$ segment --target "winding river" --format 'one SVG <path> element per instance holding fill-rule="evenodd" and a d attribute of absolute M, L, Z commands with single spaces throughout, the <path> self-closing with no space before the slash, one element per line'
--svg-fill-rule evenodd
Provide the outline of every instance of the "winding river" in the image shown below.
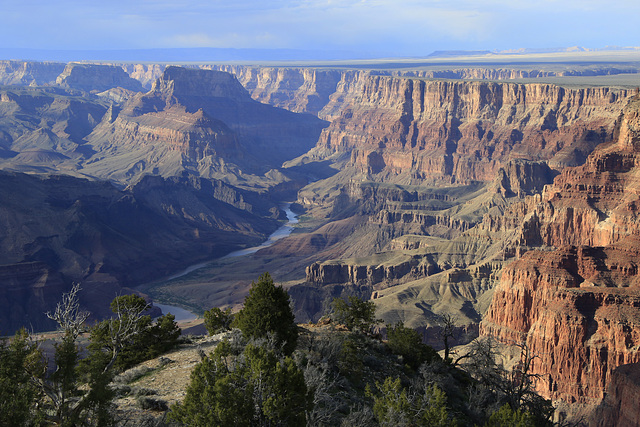
<path fill-rule="evenodd" d="M 298 223 L 297 215 L 290 209 L 291 203 L 286 203 L 280 206 L 285 211 L 288 222 L 271 234 L 266 241 L 261 244 L 261 245 L 232 252 L 217 260 L 239 257 L 249 255 L 272 245 L 279 240 L 289 236 L 294 229 L 293 224 Z M 154 303 L 155 306 L 161 308 L 163 314 L 170 312 L 176 317 L 176 321 L 186 321 L 196 319 L 196 315 L 180 307 L 163 304 Z M 205 267 L 215 260 L 213 260 L 190 266 L 184 270 L 163 280 L 164 281 L 170 281 L 187 275 L 195 271 Z"/>

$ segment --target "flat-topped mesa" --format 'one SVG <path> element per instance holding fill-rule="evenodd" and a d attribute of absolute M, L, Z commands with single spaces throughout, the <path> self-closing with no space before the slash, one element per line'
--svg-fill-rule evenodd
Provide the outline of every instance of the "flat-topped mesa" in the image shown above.
<path fill-rule="evenodd" d="M 68 63 L 61 74 L 57 78 L 55 83 L 59 86 L 91 92 L 99 92 L 118 87 L 134 91 L 142 91 L 143 88 L 140 82 L 130 77 L 122 68 L 117 66 L 76 63 Z"/>
<path fill-rule="evenodd" d="M 394 175 L 409 173 L 419 179 L 431 179 L 460 182 L 493 180 L 498 169 L 509 159 L 545 160 L 555 169 L 581 164 L 592 149 L 611 135 L 613 124 L 629 95 L 625 89 L 595 88 L 567 89 L 549 84 L 521 84 L 484 82 L 428 81 L 405 78 L 369 75 L 361 78 L 358 92 L 321 136 L 316 148 L 320 152 L 351 152 L 351 164 L 368 173 Z"/>
<path fill-rule="evenodd" d="M 640 150 L 636 143 L 640 134 L 640 99 L 636 98 L 626 106 L 615 130 L 616 140 L 598 147 L 583 166 L 565 169 L 540 196 L 529 197 L 525 202 L 513 206 L 507 217 L 519 214 L 523 220 L 519 229 L 514 232 L 514 242 L 530 247 L 541 246 L 557 250 L 530 251 L 505 268 L 489 309 L 481 325 L 481 335 L 490 335 L 506 343 L 527 343 L 535 357 L 531 373 L 539 374 L 538 391 L 546 396 L 571 402 L 578 401 L 593 403 L 602 398 L 613 371 L 620 364 L 640 362 L 640 277 L 637 261 L 640 256 L 640 219 L 638 212 L 640 193 L 639 171 L 636 165 Z M 509 226 L 509 221 L 492 223 L 494 227 Z"/>
<path fill-rule="evenodd" d="M 0 63 L 0 84 L 5 85 L 42 85 L 54 83 L 59 74 L 63 72 L 66 64 L 55 62 L 38 62 L 7 60 L 2 60 Z"/>
<path fill-rule="evenodd" d="M 210 97 L 217 98 L 233 99 L 242 102 L 250 102 L 251 98 L 249 94 L 233 75 L 220 71 L 191 69 L 173 66 L 169 66 L 164 71 L 161 77 L 156 80 L 152 87 L 150 94 L 155 94 L 169 98 L 173 97 L 179 101 L 188 102 L 187 98 L 206 98 Z"/>

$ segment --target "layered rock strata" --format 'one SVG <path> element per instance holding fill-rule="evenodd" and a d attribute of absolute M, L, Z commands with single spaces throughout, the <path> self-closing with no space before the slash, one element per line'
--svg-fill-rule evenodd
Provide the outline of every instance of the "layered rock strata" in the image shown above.
<path fill-rule="evenodd" d="M 139 81 L 132 78 L 120 67 L 115 66 L 78 63 L 69 63 L 56 79 L 56 84 L 62 87 L 77 89 L 89 92 L 101 92 L 109 89 L 118 87 L 134 91 L 143 91 L 142 85 Z"/>
<path fill-rule="evenodd" d="M 87 139 L 95 152 L 99 152 L 84 164 L 84 171 L 93 175 L 126 182 L 144 173 L 172 176 L 185 172 L 208 177 L 240 176 L 239 166 L 246 172 L 263 174 L 272 168 L 277 168 L 285 160 L 303 153 L 312 147 L 325 123 L 309 115 L 301 115 L 261 104 L 253 100 L 239 82 L 230 74 L 217 71 L 196 70 L 169 66 L 147 94 L 139 94 L 124 104 L 120 110 L 113 107 Z"/>
<path fill-rule="evenodd" d="M 637 67 L 632 66 L 610 67 L 606 66 L 594 67 L 577 67 L 560 71 L 531 69 L 474 67 L 446 68 L 438 67 L 432 70 L 377 70 L 371 71 L 349 70 L 338 70 L 326 68 L 274 67 L 257 67 L 230 65 L 221 65 L 209 66 L 205 65 L 200 67 L 216 69 L 234 74 L 243 85 L 251 94 L 254 99 L 293 111 L 313 113 L 326 120 L 331 120 L 338 117 L 341 110 L 341 105 L 353 98 L 370 76 L 392 76 L 425 79 L 470 80 L 502 80 L 531 79 L 567 76 L 591 76 L 612 75 L 628 73 L 637 73 Z M 150 72 L 157 71 L 157 66 L 143 66 L 137 65 L 126 68 L 135 79 L 137 75 L 147 76 Z M 141 73 L 141 68 L 147 71 Z"/>
<path fill-rule="evenodd" d="M 640 394 L 640 364 L 634 363 L 635 364 L 622 365 L 615 369 L 612 374 L 605 398 L 589 419 L 589 425 L 596 427 L 606 427 L 610 426 L 629 427 L 640 425 L 640 408 L 637 404 Z"/>
<path fill-rule="evenodd" d="M 554 169 L 581 164 L 593 147 L 610 136 L 613 124 L 628 95 L 626 90 L 614 91 L 608 88 L 565 89 L 554 85 L 477 82 L 428 81 L 394 77 L 367 76 L 356 95 L 342 107 L 340 114 L 322 134 L 315 149 L 321 156 L 338 152 L 350 152 L 350 164 L 364 173 L 391 180 L 395 176 L 407 175 L 415 181 L 461 183 L 493 180 L 498 170 L 511 159 L 546 161 Z"/>
<path fill-rule="evenodd" d="M 526 343 L 536 357 L 532 365 L 532 373 L 540 375 L 538 390 L 543 396 L 568 401 L 594 402 L 602 398 L 615 368 L 620 365 L 640 361 L 640 281 L 637 262 L 640 252 L 640 225 L 637 208 L 640 201 L 640 187 L 638 163 L 640 156 L 640 99 L 635 98 L 625 109 L 618 122 L 614 142 L 597 147 L 582 167 L 565 169 L 540 196 L 528 198 L 524 203 L 515 205 L 502 221 L 491 221 L 493 230 L 512 226 L 512 219 L 519 216 L 521 224 L 512 242 L 523 256 L 505 268 L 489 309 L 481 325 L 481 334 L 493 336 L 506 343 Z M 547 250 L 528 250 L 540 246 Z"/>

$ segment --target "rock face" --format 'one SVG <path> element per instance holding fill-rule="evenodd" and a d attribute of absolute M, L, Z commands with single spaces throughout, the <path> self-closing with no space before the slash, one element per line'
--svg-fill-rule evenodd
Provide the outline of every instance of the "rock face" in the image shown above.
<path fill-rule="evenodd" d="M 150 89 L 154 82 L 160 77 L 161 77 L 166 65 L 162 64 L 121 64 L 120 66 L 133 78 L 139 81 L 145 88 Z"/>
<path fill-rule="evenodd" d="M 342 110 L 339 117 L 323 132 L 316 149 L 319 153 L 348 152 L 351 157 L 350 163 L 363 172 L 382 177 L 405 175 L 422 182 L 450 182 L 491 181 L 509 159 L 542 160 L 557 169 L 580 164 L 591 150 L 611 134 L 612 125 L 628 95 L 625 90 L 615 92 L 607 88 L 566 89 L 553 85 L 476 82 L 426 81 L 394 77 L 368 76 L 360 85 L 359 92 Z"/>
<path fill-rule="evenodd" d="M 142 91 L 143 88 L 140 82 L 130 77 L 121 67 L 105 65 L 101 65 L 74 63 L 69 63 L 62 72 L 56 79 L 56 84 L 63 87 L 82 90 L 88 92 L 101 92 L 113 88 L 119 87 L 134 91 Z"/>
<path fill-rule="evenodd" d="M 600 427 L 614 426 L 625 427 L 631 427 L 640 425 L 640 409 L 637 404 L 640 394 L 640 364 L 636 364 L 621 365 L 613 371 L 610 382 L 607 388 L 605 399 L 599 406 L 589 420 L 589 426 Z"/>
<path fill-rule="evenodd" d="M 4 60 L 0 62 L 0 84 L 5 85 L 43 85 L 55 83 L 56 79 L 60 73 L 62 73 L 66 65 L 64 63 L 46 62 L 36 62 L 14 61 Z"/>
<path fill-rule="evenodd" d="M 601 145 L 591 154 L 583 166 L 564 170 L 540 196 L 528 198 L 524 203 L 514 205 L 504 222 L 492 222 L 495 228 L 508 227 L 509 217 L 520 216 L 521 225 L 512 242 L 522 252 L 539 246 L 548 249 L 529 251 L 505 268 L 489 309 L 481 325 L 481 334 L 493 336 L 504 342 L 526 343 L 537 357 L 532 364 L 533 372 L 541 375 L 537 391 L 548 397 L 568 401 L 594 402 L 602 398 L 616 366 L 640 361 L 640 281 L 637 262 L 640 251 L 640 224 L 637 207 L 640 202 L 640 187 L 638 163 L 640 156 L 640 100 L 636 97 L 625 109 L 618 122 L 613 142 Z"/>
<path fill-rule="evenodd" d="M 261 68 L 238 66 L 218 66 L 213 68 L 234 74 L 255 100 L 292 111 L 311 113 L 327 120 L 323 110 L 337 90 L 339 85 L 346 73 L 342 71 L 305 68 L 271 68 L 267 67 Z"/>
<path fill-rule="evenodd" d="M 168 67 L 154 85 L 150 92 L 136 96 L 124 104 L 120 111 L 113 108 L 87 139 L 97 154 L 83 166 L 87 174 L 127 182 L 134 177 L 147 173 L 171 176 L 186 172 L 208 177 L 221 177 L 234 174 L 239 165 L 245 172 L 263 173 L 290 158 L 300 155 L 312 147 L 325 123 L 315 117 L 293 113 L 255 102 L 233 76 L 225 72 Z"/>

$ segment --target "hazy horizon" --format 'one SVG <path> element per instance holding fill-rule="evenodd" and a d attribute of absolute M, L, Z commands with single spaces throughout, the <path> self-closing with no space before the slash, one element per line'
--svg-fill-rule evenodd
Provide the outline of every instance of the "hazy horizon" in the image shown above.
<path fill-rule="evenodd" d="M 425 57 L 435 51 L 499 51 L 521 49 L 565 48 L 575 46 L 596 49 L 612 46 L 627 47 L 640 45 L 635 19 L 640 13 L 640 3 L 628 0 L 616 0 L 605 3 L 591 0 L 544 0 L 536 2 L 497 0 L 447 2 L 439 0 L 324 0 L 260 2 L 252 0 L 231 2 L 192 0 L 179 2 L 168 0 L 144 0 L 137 2 L 112 1 L 108 2 L 65 0 L 50 2 L 39 0 L 2 1 L 3 25 L 0 29 L 0 52 L 28 59 L 29 54 L 48 52 L 148 51 L 208 48 L 261 52 L 285 52 L 285 56 L 299 53 L 302 59 L 327 59 L 401 57 Z"/>

